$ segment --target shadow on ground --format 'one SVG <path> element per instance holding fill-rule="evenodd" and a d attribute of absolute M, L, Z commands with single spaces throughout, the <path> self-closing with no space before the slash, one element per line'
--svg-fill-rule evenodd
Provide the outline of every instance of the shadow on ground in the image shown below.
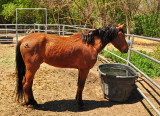
<path fill-rule="evenodd" d="M 114 104 L 112 103 L 107 101 L 103 101 L 87 100 L 83 100 L 83 101 L 85 105 L 85 108 L 84 106 L 83 110 L 78 109 L 78 106 L 75 100 L 57 100 L 53 101 L 50 101 L 43 104 L 39 104 L 39 108 L 38 106 L 37 110 L 49 111 L 58 112 L 68 111 L 75 112 L 79 112 L 92 110 L 97 108 L 106 107 L 110 107 Z"/>
<path fill-rule="evenodd" d="M 39 104 L 39 107 L 35 109 L 40 110 L 46 111 L 61 112 L 66 111 L 77 112 L 81 112 L 86 111 L 93 110 L 97 108 L 113 107 L 111 106 L 115 105 L 128 104 L 132 104 L 137 102 L 142 101 L 142 97 L 139 94 L 137 90 L 134 90 L 131 95 L 131 96 L 127 101 L 122 103 L 116 102 L 105 100 L 105 99 L 101 101 L 91 100 L 83 100 L 85 106 L 83 110 L 79 110 L 78 107 L 78 106 L 75 100 L 74 99 L 68 100 L 60 100 L 50 101 L 43 104 Z"/>

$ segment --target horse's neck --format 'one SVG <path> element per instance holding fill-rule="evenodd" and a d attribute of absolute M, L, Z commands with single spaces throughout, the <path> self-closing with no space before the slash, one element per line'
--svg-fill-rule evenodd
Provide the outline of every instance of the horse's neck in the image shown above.
<path fill-rule="evenodd" d="M 95 41 L 93 46 L 96 50 L 98 54 L 103 48 L 104 48 L 100 39 L 101 38 L 95 37 Z"/>

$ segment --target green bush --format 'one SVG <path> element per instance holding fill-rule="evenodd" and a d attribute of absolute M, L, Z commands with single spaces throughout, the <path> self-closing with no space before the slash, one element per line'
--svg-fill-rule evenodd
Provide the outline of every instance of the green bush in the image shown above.
<path fill-rule="evenodd" d="M 147 75 L 152 78 L 160 78 L 160 65 L 146 58 L 145 57 L 133 52 L 131 53 L 130 62 L 133 64 Z M 105 52 L 104 50 L 99 53 L 101 54 L 107 58 L 111 60 L 113 61 L 111 62 L 121 63 L 125 64 L 127 62 L 123 61 L 115 56 L 107 52 Z M 112 52 L 122 57 L 122 58 L 127 59 L 128 55 L 128 53 L 126 54 L 122 54 L 118 51 L 114 50 L 110 51 Z M 153 56 L 152 55 L 151 53 L 147 53 L 144 51 L 140 51 L 142 50 L 138 51 L 149 56 Z"/>
<path fill-rule="evenodd" d="M 151 36 L 160 37 L 160 26 L 158 26 L 160 21 L 160 14 L 157 14 L 157 20 L 155 20 L 155 17 L 151 14 L 140 14 L 142 15 L 137 15 L 135 18 L 134 16 L 133 23 L 135 27 L 133 30 L 133 33 L 138 35 Z M 155 22 L 157 26 L 156 28 L 155 26 Z M 157 35 L 156 33 L 157 30 Z"/>

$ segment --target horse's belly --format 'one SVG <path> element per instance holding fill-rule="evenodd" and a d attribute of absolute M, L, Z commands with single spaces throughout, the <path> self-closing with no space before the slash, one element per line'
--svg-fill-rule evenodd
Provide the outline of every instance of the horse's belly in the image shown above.
<path fill-rule="evenodd" d="M 84 68 L 82 69 L 86 68 L 89 69 L 93 67 L 96 61 L 97 60 L 90 60 L 92 59 L 88 60 L 77 57 L 75 58 L 76 57 L 72 57 L 68 58 L 57 58 L 47 59 L 43 61 L 48 64 L 56 67 L 65 68 L 78 68 L 76 69 Z"/>
<path fill-rule="evenodd" d="M 70 59 L 70 60 L 59 58 L 61 59 L 57 59 L 53 58 L 54 59 L 45 59 L 44 62 L 48 64 L 56 67 L 65 68 L 78 68 L 77 64 L 75 63 L 77 62 L 73 62 L 75 61 Z"/>

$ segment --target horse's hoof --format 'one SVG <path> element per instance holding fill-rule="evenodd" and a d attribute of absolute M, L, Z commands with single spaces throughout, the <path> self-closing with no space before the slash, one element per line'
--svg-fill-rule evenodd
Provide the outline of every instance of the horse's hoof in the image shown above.
<path fill-rule="evenodd" d="M 82 102 L 78 103 L 78 108 L 79 110 L 83 110 L 84 108 L 84 104 L 85 103 Z"/>
<path fill-rule="evenodd" d="M 84 108 L 84 104 L 82 100 L 78 100 L 77 94 L 76 96 L 76 103 L 78 104 L 78 108 L 79 110 L 83 110 Z"/>
<path fill-rule="evenodd" d="M 78 109 L 80 110 L 84 110 L 85 106 L 84 108 L 84 105 L 78 105 Z"/>
<path fill-rule="evenodd" d="M 37 103 L 31 104 L 24 103 L 21 105 L 27 108 L 34 108 L 32 109 L 37 108 L 39 107 Z"/>
<path fill-rule="evenodd" d="M 30 108 L 32 108 L 30 109 L 34 108 L 34 105 L 30 104 L 25 107 Z"/>

